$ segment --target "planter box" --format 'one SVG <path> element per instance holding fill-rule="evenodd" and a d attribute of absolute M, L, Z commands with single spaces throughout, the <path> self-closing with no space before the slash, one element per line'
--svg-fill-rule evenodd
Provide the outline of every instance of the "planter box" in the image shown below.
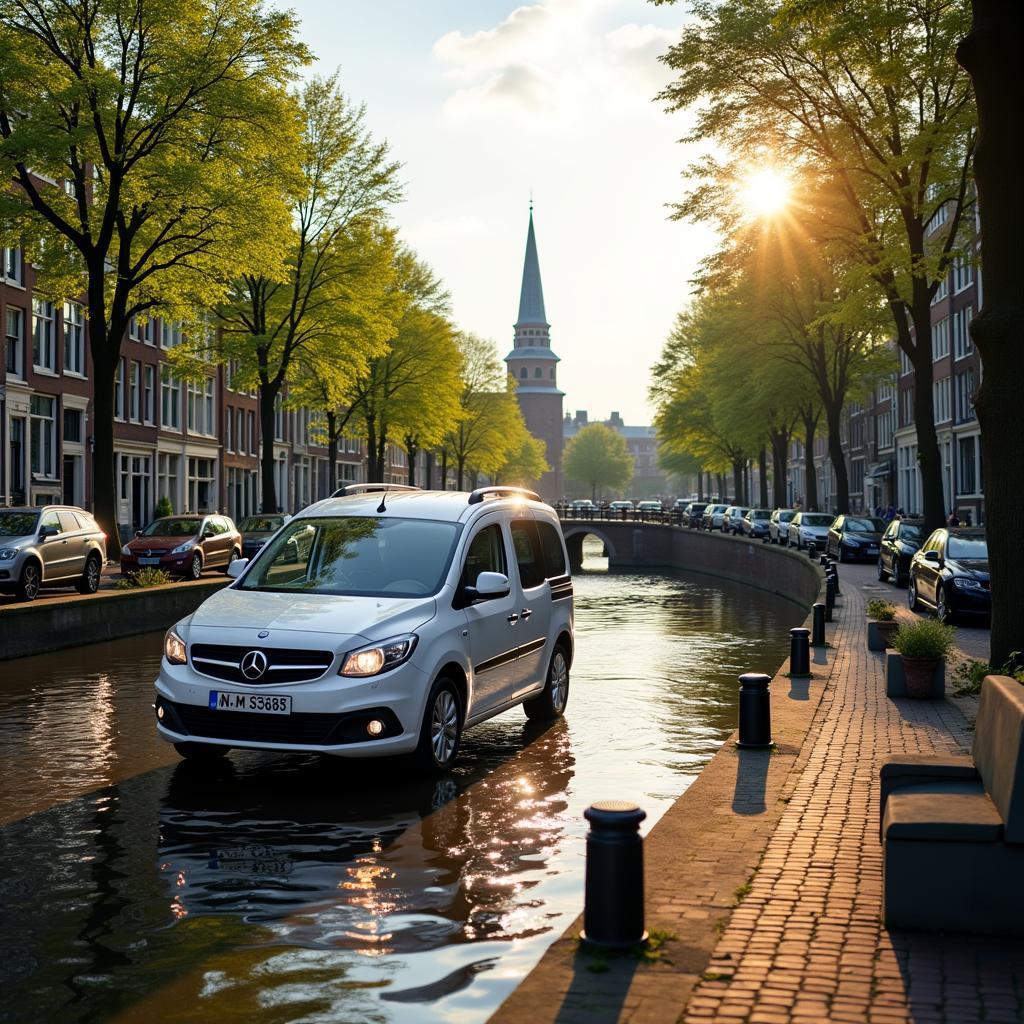
<path fill-rule="evenodd" d="M 868 619 L 867 624 L 867 643 L 869 650 L 876 651 L 885 651 L 889 646 L 888 640 L 891 634 L 883 628 L 879 628 L 880 624 L 879 620 Z M 893 633 L 898 627 L 898 623 L 893 627 Z M 890 624 L 888 622 L 881 624 L 885 626 Z"/>
<path fill-rule="evenodd" d="M 907 697 L 904 669 L 901 655 L 893 649 L 886 649 L 885 655 L 886 671 L 886 696 L 891 697 Z M 939 662 L 932 680 L 932 687 L 929 699 L 942 700 L 945 696 L 945 659 Z"/>

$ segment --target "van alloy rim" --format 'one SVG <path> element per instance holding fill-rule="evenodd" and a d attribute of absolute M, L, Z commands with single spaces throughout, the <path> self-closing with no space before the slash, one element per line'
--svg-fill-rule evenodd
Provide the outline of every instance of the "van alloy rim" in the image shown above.
<path fill-rule="evenodd" d="M 568 672 L 564 654 L 559 650 L 554 655 L 551 672 L 551 698 L 553 706 L 557 711 L 561 711 L 566 704 L 568 691 Z"/>
<path fill-rule="evenodd" d="M 431 723 L 431 741 L 435 759 L 440 764 L 446 764 L 452 756 L 456 745 L 458 726 L 458 715 L 456 703 L 451 693 L 447 690 L 442 690 L 437 696 L 433 707 Z"/>

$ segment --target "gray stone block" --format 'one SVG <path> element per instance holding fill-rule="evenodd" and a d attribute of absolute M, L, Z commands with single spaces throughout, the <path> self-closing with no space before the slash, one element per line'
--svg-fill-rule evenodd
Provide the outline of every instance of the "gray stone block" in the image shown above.
<path fill-rule="evenodd" d="M 907 697 L 906 685 L 903 664 L 900 654 L 892 649 L 886 649 L 885 654 L 886 695 L 893 698 Z M 938 700 L 945 699 L 945 660 L 940 660 L 932 680 L 932 689 L 929 699 Z"/>
<path fill-rule="evenodd" d="M 876 651 L 882 651 L 887 650 L 890 633 L 879 628 L 879 624 L 877 620 L 869 619 L 867 622 L 867 642 L 869 650 Z"/>

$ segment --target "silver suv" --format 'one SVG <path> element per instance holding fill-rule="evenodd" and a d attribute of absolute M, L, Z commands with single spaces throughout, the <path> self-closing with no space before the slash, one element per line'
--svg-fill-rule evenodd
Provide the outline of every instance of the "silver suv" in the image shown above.
<path fill-rule="evenodd" d="M 38 507 L 0 509 L 0 593 L 14 593 L 22 600 L 30 601 L 36 598 L 42 585 L 75 585 L 81 594 L 93 594 L 98 589 L 102 568 L 106 560 L 106 536 L 90 513 L 76 507 L 51 505 Z"/>

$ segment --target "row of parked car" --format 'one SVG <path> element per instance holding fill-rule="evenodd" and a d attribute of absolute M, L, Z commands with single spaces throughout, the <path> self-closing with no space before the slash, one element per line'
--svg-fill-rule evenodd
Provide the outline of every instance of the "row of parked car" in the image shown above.
<path fill-rule="evenodd" d="M 833 557 L 840 562 L 864 561 L 877 562 L 878 579 L 906 589 L 910 609 L 929 608 L 942 622 L 950 622 L 960 615 L 988 615 L 991 610 L 991 594 L 986 535 L 983 529 L 943 527 L 926 534 L 924 519 L 900 518 L 887 522 L 879 517 L 811 512 L 795 509 L 760 509 L 692 501 L 682 509 L 683 524 L 693 528 L 730 533 L 802 550 L 812 547 Z"/>
<path fill-rule="evenodd" d="M 75 586 L 81 594 L 96 593 L 107 557 L 107 537 L 90 512 L 73 506 L 51 505 L 36 507 L 0 509 L 0 593 L 15 594 L 20 600 L 34 600 L 43 586 Z M 248 517 L 236 526 L 229 516 L 217 514 L 188 514 L 157 518 L 120 549 L 121 572 L 127 576 L 147 567 L 162 569 L 175 577 L 198 579 L 204 570 L 217 568 L 227 572 L 231 562 L 240 557 L 251 558 L 276 531 L 289 520 L 287 515 L 262 514 Z"/>

